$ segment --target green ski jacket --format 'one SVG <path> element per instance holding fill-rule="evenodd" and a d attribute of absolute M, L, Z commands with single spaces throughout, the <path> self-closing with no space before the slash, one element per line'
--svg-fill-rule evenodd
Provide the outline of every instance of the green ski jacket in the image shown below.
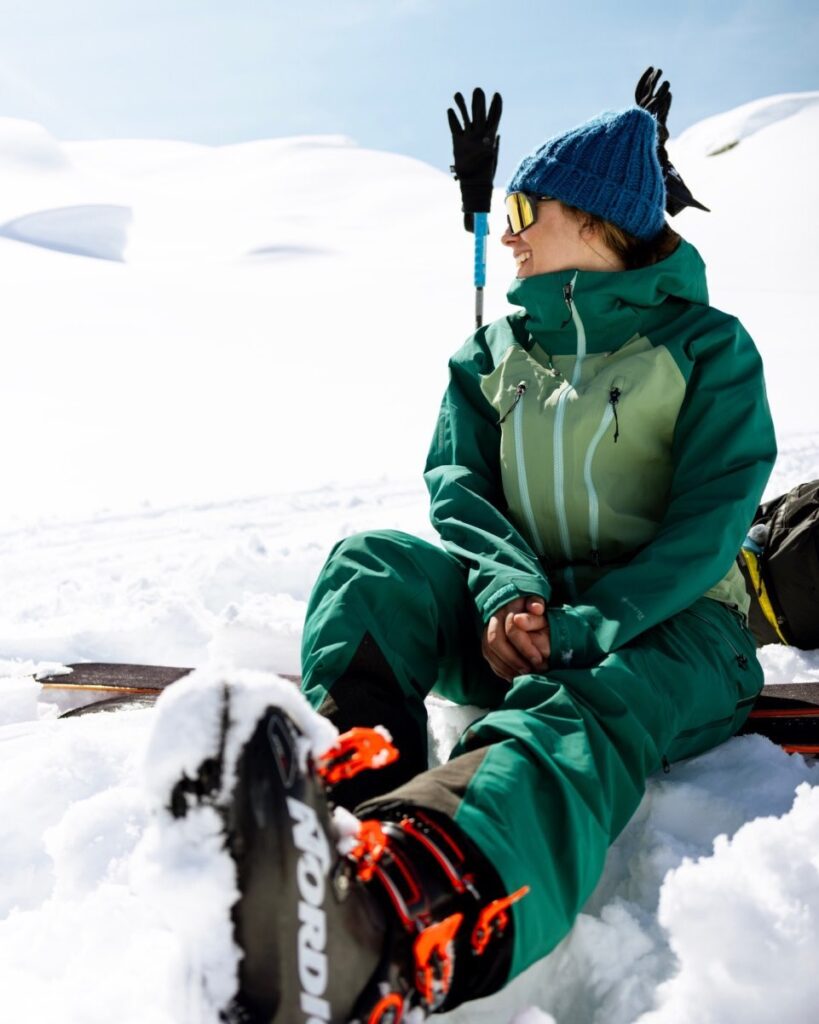
<path fill-rule="evenodd" d="M 426 466 L 432 521 L 446 549 L 466 567 L 471 593 L 484 623 L 503 604 L 528 593 L 547 599 L 553 665 L 590 666 L 705 595 L 747 614 L 746 590 L 735 560 L 774 463 L 776 446 L 759 353 L 739 320 L 709 306 L 704 264 L 697 250 L 684 239 L 672 255 L 652 266 L 624 272 L 561 271 L 515 280 L 507 298 L 523 309 L 478 330 L 450 360 L 450 378 Z"/>

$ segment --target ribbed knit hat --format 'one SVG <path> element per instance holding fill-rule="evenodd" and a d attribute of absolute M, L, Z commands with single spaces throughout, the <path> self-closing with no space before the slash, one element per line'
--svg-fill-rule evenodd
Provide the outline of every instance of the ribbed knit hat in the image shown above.
<path fill-rule="evenodd" d="M 638 238 L 649 239 L 663 229 L 666 194 L 662 170 L 657 154 L 657 126 L 655 117 L 640 107 L 635 106 L 619 112 L 607 111 L 564 133 L 550 138 L 519 164 L 507 187 L 507 192 L 518 191 L 549 196 L 610 221 Z"/>

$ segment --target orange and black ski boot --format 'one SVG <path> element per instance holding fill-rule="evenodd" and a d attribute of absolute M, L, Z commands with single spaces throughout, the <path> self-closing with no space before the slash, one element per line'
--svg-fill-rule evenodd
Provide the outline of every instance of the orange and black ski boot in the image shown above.
<path fill-rule="evenodd" d="M 364 769 L 377 769 L 399 756 L 383 729 L 355 729 L 340 736 L 328 752 L 316 757 L 301 728 L 279 707 L 268 706 L 242 743 L 231 738 L 232 719 L 229 689 L 220 745 L 193 778 L 181 777 L 171 796 L 171 812 L 178 818 L 204 802 L 223 817 L 226 847 L 235 863 L 239 898 L 233 909 L 234 937 L 241 950 L 237 997 L 222 1013 L 223 1021 L 255 1024 L 403 1024 L 491 993 L 505 984 L 511 960 L 512 928 L 510 906 L 525 890 L 507 896 L 493 867 L 451 821 L 431 811 L 389 803 L 378 806 L 376 818 L 361 820 L 345 809 L 333 809 L 333 788 Z"/>
<path fill-rule="evenodd" d="M 345 858 L 344 869 L 351 890 L 363 888 L 378 899 L 387 925 L 382 956 L 378 966 L 356 1004 L 353 1020 L 362 1024 L 396 1024 L 411 1015 L 413 1021 L 425 1019 L 429 1013 L 447 1011 L 467 1001 L 486 996 L 501 988 L 508 978 L 512 949 L 511 905 L 526 894 L 528 886 L 506 896 L 496 872 L 472 842 L 446 817 L 427 810 L 394 804 L 383 806 L 384 818 L 362 820 L 356 842 Z"/>

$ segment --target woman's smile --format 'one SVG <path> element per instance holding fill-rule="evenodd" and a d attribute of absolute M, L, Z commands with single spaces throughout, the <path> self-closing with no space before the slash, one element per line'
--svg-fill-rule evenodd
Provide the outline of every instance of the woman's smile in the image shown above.
<path fill-rule="evenodd" d="M 518 272 L 519 272 L 531 255 L 530 251 L 527 250 L 514 255 L 515 261 Z"/>
<path fill-rule="evenodd" d="M 595 229 L 583 225 L 582 221 L 559 201 L 551 199 L 538 201 L 536 221 L 516 234 L 507 228 L 500 241 L 511 249 L 516 267 L 516 276 L 520 278 L 569 269 L 598 271 L 623 269 L 623 264 L 596 236 Z"/>

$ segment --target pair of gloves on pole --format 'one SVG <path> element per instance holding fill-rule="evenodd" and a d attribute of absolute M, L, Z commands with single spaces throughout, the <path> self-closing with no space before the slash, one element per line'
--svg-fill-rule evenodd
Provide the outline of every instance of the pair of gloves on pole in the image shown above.
<path fill-rule="evenodd" d="M 502 97 L 495 93 L 487 111 L 485 93 L 477 87 L 473 93 L 471 114 L 461 93 L 456 93 L 454 99 L 459 112 L 449 107 L 447 114 L 452 135 L 454 161 L 451 170 L 460 185 L 465 228 L 472 232 L 474 224 L 473 214 L 489 211 L 498 157 L 500 138 L 498 128 L 502 111 Z M 635 91 L 636 103 L 656 117 L 658 128 L 658 155 L 666 183 L 666 211 L 673 217 L 688 205 L 709 212 L 708 208 L 695 199 L 669 158 L 665 147 L 669 134 L 666 123 L 672 97 L 668 81 L 658 85 L 663 70 L 648 67 L 638 81 Z"/>

